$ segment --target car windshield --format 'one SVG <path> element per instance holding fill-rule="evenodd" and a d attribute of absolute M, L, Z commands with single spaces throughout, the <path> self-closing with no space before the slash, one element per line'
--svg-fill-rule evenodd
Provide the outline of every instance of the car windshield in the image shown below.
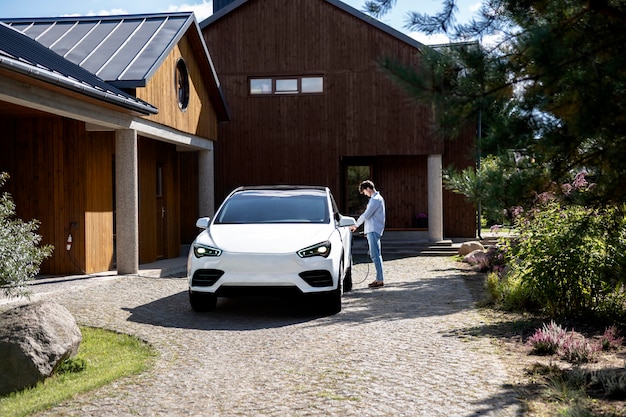
<path fill-rule="evenodd" d="M 326 223 L 330 221 L 326 193 L 315 191 L 308 192 L 301 190 L 255 191 L 251 190 L 236 193 L 227 200 L 215 218 L 215 224 L 270 223 Z"/>

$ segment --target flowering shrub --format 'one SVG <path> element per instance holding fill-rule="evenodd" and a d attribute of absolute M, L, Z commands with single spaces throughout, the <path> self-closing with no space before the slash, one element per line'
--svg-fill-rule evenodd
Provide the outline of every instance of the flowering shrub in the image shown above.
<path fill-rule="evenodd" d="M 559 350 L 560 356 L 569 362 L 575 364 L 580 364 L 595 361 L 598 352 L 603 348 L 598 344 L 592 343 L 582 336 L 575 334 L 573 330 L 565 336 L 561 342 Z"/>
<path fill-rule="evenodd" d="M 600 337 L 600 343 L 602 350 L 606 351 L 619 349 L 623 343 L 624 337 L 617 337 L 617 329 L 614 325 L 605 330 L 604 334 Z"/>
<path fill-rule="evenodd" d="M 533 347 L 533 353 L 541 355 L 549 355 L 557 353 L 566 335 L 566 331 L 553 321 L 552 321 L 547 326 L 544 322 L 542 329 L 537 329 L 535 333 L 529 338 L 527 343 Z"/>
<path fill-rule="evenodd" d="M 550 355 L 557 354 L 568 362 L 575 364 L 580 364 L 595 361 L 599 352 L 603 350 L 618 349 L 621 345 L 624 339 L 616 336 L 617 331 L 615 326 L 607 328 L 599 341 L 594 343 L 573 330 L 570 332 L 560 326 L 553 321 L 548 324 L 544 323 L 542 328 L 536 330 L 534 334 L 527 340 L 527 344 L 531 346 L 533 354 L 544 355 Z"/>

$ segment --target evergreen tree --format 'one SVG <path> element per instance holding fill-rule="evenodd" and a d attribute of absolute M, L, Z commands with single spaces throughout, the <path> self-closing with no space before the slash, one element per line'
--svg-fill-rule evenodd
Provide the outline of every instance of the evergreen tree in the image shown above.
<path fill-rule="evenodd" d="M 626 203 L 626 129 L 626 2 L 622 0 L 484 0 L 480 13 L 468 24 L 455 24 L 456 0 L 442 0 L 442 11 L 434 16 L 411 13 L 406 27 L 429 34 L 445 33 L 456 43 L 423 51 L 425 65 L 421 68 L 407 68 L 386 57 L 381 64 L 418 99 L 433 103 L 439 134 L 452 138 L 461 126 L 481 120 L 481 153 L 493 154 L 512 149 L 522 149 L 535 163 L 548 169 L 553 184 L 567 183 L 581 169 L 586 170 L 588 179 L 597 184 L 586 203 L 613 204 Z M 384 14 L 395 4 L 396 0 L 370 0 L 365 3 L 365 10 L 376 16 Z M 481 41 L 492 35 L 498 35 L 498 42 L 489 45 Z"/>

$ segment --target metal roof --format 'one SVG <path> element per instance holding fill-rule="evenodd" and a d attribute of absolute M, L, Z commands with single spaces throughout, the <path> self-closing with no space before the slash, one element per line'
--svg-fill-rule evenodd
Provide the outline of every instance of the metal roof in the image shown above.
<path fill-rule="evenodd" d="M 0 67 L 38 79 L 48 83 L 58 85 L 65 88 L 91 97 L 106 101 L 143 114 L 157 114 L 157 109 L 148 103 L 122 91 L 77 65 L 63 58 L 46 47 L 5 24 L 0 21 Z"/>
<path fill-rule="evenodd" d="M 115 16 L 94 16 L 4 19 L 0 19 L 7 24 L 52 50 L 59 55 L 110 83 L 120 88 L 129 88 L 144 87 L 148 79 L 153 75 L 172 48 L 195 22 L 192 12 Z"/>

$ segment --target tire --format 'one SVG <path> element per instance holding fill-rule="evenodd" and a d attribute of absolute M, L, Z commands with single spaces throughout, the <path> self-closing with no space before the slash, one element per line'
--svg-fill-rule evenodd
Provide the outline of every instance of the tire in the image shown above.
<path fill-rule="evenodd" d="M 332 315 L 336 314 L 340 312 L 342 308 L 342 294 L 341 287 L 338 288 L 329 293 L 323 294 L 321 300 L 321 306 L 323 313 L 327 314 Z"/>
<path fill-rule="evenodd" d="M 341 277 L 343 270 L 343 259 L 340 263 L 339 272 L 339 279 L 338 284 L 336 289 L 330 292 L 321 295 L 321 306 L 324 313 L 332 315 L 336 314 L 340 312 L 342 308 L 342 285 L 348 275 L 347 271 L 346 274 L 342 282 Z M 351 284 L 351 277 L 350 282 Z"/>
<path fill-rule="evenodd" d="M 195 292 L 189 291 L 189 299 L 192 309 L 197 312 L 207 312 L 216 310 L 217 297 L 215 294 L 209 293 L 205 293 Z"/>
<path fill-rule="evenodd" d="M 343 280 L 343 293 L 351 291 L 353 287 L 352 276 L 352 266 L 350 266 L 347 270 L 345 276 Z"/>

